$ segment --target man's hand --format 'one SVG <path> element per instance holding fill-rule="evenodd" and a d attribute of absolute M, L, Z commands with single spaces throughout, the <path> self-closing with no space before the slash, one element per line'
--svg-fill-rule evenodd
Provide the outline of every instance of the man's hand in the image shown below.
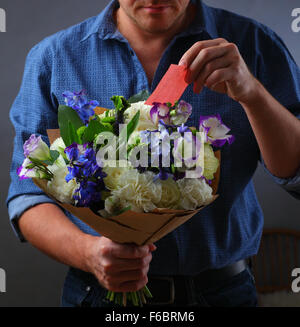
<path fill-rule="evenodd" d="M 138 246 L 133 244 L 122 244 L 114 242 L 109 239 L 102 236 L 103 237 L 91 237 L 87 245 L 85 256 L 87 270 L 95 275 L 101 285 L 107 289 L 116 292 L 127 292 L 140 290 L 147 284 L 148 280 L 147 275 L 149 268 L 149 264 L 152 258 L 151 252 L 157 248 L 154 244 L 142 246 Z"/>
<path fill-rule="evenodd" d="M 200 41 L 196 43 L 184 54 L 178 65 L 183 65 L 190 69 L 187 75 L 187 83 L 194 83 L 194 93 L 200 93 L 205 86 L 212 90 L 220 93 L 224 93 L 236 101 L 246 103 L 254 98 L 257 90 L 261 85 L 250 72 L 246 64 L 240 54 L 236 45 L 228 42 L 224 39 L 220 38 L 219 39 Z"/>
<path fill-rule="evenodd" d="M 258 143 L 262 156 L 267 167 L 272 174 L 278 177 L 286 178 L 295 176 L 299 168 L 300 160 L 300 152 L 299 145 L 300 135 L 299 120 L 276 100 L 250 72 L 239 51 L 236 45 L 223 39 L 216 39 L 197 42 L 184 54 L 179 63 L 179 64 L 188 67 L 187 83 L 194 83 L 194 92 L 200 93 L 204 85 L 214 91 L 227 94 L 230 97 L 241 104 L 246 113 Z"/>
<path fill-rule="evenodd" d="M 144 246 L 139 246 L 132 244 L 124 244 L 116 243 L 104 237 L 96 237 L 82 232 L 77 226 L 73 224 L 60 208 L 56 205 L 51 203 L 43 203 L 30 208 L 24 212 L 19 221 L 19 227 L 25 238 L 29 242 L 34 246 L 58 261 L 75 268 L 92 273 L 105 288 L 117 292 L 136 291 L 144 287 L 148 283 L 147 275 L 149 268 L 149 264 L 152 258 L 151 252 L 155 250 L 156 246 L 152 244 Z"/>

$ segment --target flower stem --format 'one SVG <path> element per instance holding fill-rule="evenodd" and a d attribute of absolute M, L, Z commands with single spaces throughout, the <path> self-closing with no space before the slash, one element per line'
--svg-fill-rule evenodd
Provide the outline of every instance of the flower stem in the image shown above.
<path fill-rule="evenodd" d="M 106 297 L 107 300 L 116 304 L 126 307 L 128 302 L 130 302 L 135 306 L 137 306 L 142 307 L 144 303 L 145 305 L 147 302 L 146 298 L 151 298 L 153 297 L 150 291 L 146 285 L 145 287 L 138 291 L 134 292 L 122 292 L 124 293 L 118 292 L 108 291 Z"/>

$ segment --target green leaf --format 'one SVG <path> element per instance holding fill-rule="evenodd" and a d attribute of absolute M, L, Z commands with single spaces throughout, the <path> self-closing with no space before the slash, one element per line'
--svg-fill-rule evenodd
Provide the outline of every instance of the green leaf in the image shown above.
<path fill-rule="evenodd" d="M 176 170 L 175 166 L 172 162 L 171 166 L 171 170 L 172 174 L 175 174 Z"/>
<path fill-rule="evenodd" d="M 55 162 L 58 158 L 60 154 L 58 151 L 54 150 L 50 150 L 50 153 L 52 161 Z"/>
<path fill-rule="evenodd" d="M 24 168 L 29 169 L 33 169 L 36 165 L 33 163 L 32 163 L 28 165 Z"/>
<path fill-rule="evenodd" d="M 40 166 L 38 165 L 43 165 L 43 161 L 40 160 L 35 158 L 29 157 L 28 157 L 32 163 L 35 163 L 33 164 Z"/>
<path fill-rule="evenodd" d="M 76 130 L 78 131 L 76 131 L 78 136 L 81 141 L 81 145 L 82 143 L 82 137 L 87 127 L 85 126 L 81 126 L 81 127 Z"/>
<path fill-rule="evenodd" d="M 70 135 L 73 135 L 73 130 L 75 131 L 81 127 L 82 126 L 84 126 L 84 124 L 75 110 L 70 107 L 64 105 L 60 105 L 58 109 L 58 122 L 61 136 L 66 146 L 67 147 L 71 145 L 73 143 L 71 139 L 70 140 Z M 73 128 L 71 132 L 69 131 L 71 124 Z"/>
<path fill-rule="evenodd" d="M 131 103 L 135 103 L 140 101 L 144 101 L 148 99 L 150 95 L 149 91 L 147 90 L 142 90 L 142 91 L 135 95 L 134 95 L 128 99 L 128 102 Z"/>
<path fill-rule="evenodd" d="M 117 111 L 119 111 L 123 112 L 128 108 L 130 107 L 130 103 L 122 96 L 114 96 L 110 98 L 112 100 Z"/>
<path fill-rule="evenodd" d="M 91 120 L 89 123 L 88 127 L 85 130 L 82 136 L 82 142 L 84 143 L 91 142 L 94 140 L 95 136 L 103 132 L 111 132 L 112 130 L 112 126 L 110 125 L 103 124 L 100 122 L 96 120 Z"/>
<path fill-rule="evenodd" d="M 131 206 L 130 205 L 114 213 L 114 215 L 118 216 L 119 215 L 120 215 L 125 212 L 129 210 L 131 210 Z"/>
<path fill-rule="evenodd" d="M 65 152 L 64 153 L 64 148 L 62 147 L 58 147 L 58 150 L 62 156 L 66 163 L 67 164 L 69 164 L 69 161 Z"/>
<path fill-rule="evenodd" d="M 101 119 L 101 122 L 104 123 L 110 123 L 111 124 L 115 122 L 115 117 L 105 117 Z"/>
<path fill-rule="evenodd" d="M 138 111 L 135 115 L 130 121 L 127 125 L 126 129 L 125 127 L 124 127 L 121 132 L 119 138 L 120 138 L 119 142 L 120 140 L 121 144 L 124 140 L 128 141 L 129 138 L 136 128 L 138 124 L 140 116 L 140 111 Z M 125 134 L 127 131 L 127 138 L 126 140 Z"/>
<path fill-rule="evenodd" d="M 78 135 L 75 129 L 73 123 L 72 125 L 71 121 L 68 121 L 68 131 L 70 144 L 69 145 L 73 144 L 74 143 L 80 144 L 80 140 Z"/>
<path fill-rule="evenodd" d="M 109 132 L 113 133 L 113 127 L 110 123 L 106 123 L 102 122 L 102 125 L 108 130 L 106 131 L 111 131 Z"/>

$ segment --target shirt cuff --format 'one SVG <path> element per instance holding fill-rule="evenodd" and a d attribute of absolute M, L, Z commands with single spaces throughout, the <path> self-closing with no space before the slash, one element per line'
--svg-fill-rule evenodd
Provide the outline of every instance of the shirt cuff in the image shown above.
<path fill-rule="evenodd" d="M 297 199 L 300 199 L 300 166 L 297 172 L 293 177 L 285 178 L 281 178 L 274 175 L 270 172 L 266 166 L 262 157 L 261 155 L 260 160 L 262 165 L 267 174 L 280 186 L 294 197 Z"/>
<path fill-rule="evenodd" d="M 19 222 L 19 219 L 26 210 L 36 205 L 43 203 L 52 203 L 57 205 L 57 203 L 45 195 L 32 195 L 34 194 L 28 195 L 29 194 L 25 195 L 20 195 L 12 199 L 8 204 L 8 212 L 11 224 L 12 227 L 16 235 L 19 239 L 22 242 L 26 242 L 26 240 L 22 234 L 20 230 L 18 222 Z"/>

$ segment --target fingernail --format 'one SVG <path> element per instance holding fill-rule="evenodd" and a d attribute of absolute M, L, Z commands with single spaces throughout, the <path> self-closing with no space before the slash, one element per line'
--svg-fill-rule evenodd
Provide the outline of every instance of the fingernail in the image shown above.
<path fill-rule="evenodd" d="M 149 248 L 150 251 L 152 252 L 156 250 L 157 249 L 156 245 L 152 244 L 151 244 Z"/>

